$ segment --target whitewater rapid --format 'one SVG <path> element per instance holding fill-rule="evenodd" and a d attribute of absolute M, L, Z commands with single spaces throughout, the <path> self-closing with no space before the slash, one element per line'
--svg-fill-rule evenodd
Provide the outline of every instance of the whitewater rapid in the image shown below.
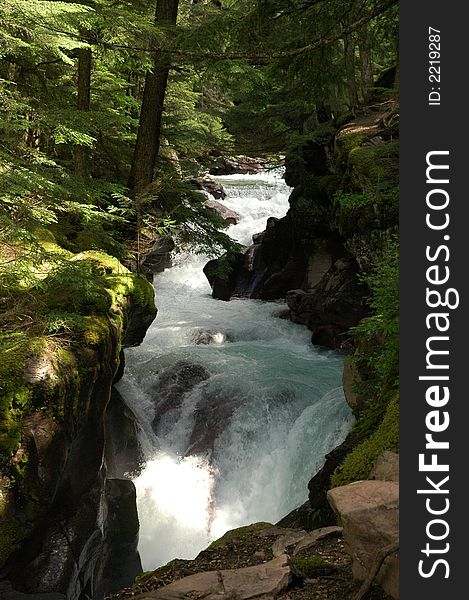
<path fill-rule="evenodd" d="M 283 308 L 283 304 L 237 299 L 227 302 L 212 300 L 210 287 L 202 271 L 208 257 L 189 255 L 183 262 L 155 277 L 155 291 L 159 314 L 140 347 L 126 350 L 126 375 L 117 386 L 137 418 L 146 464 L 140 476 L 135 479 L 140 527 L 139 549 L 144 570 L 154 569 L 174 558 L 193 558 L 212 541 L 230 529 L 258 521 L 275 522 L 306 500 L 308 479 L 323 465 L 325 455 L 343 440 L 351 427 L 352 417 L 341 388 L 343 358 L 334 352 L 316 349 L 311 344 L 308 329 L 274 316 Z M 264 231 L 268 216 L 283 217 L 287 211 L 289 190 L 278 173 L 265 173 L 260 175 L 219 177 L 228 195 L 223 203 L 240 215 L 240 222 L 227 232 L 242 244 L 249 245 L 253 234 Z M 158 383 L 176 364 L 193 365 L 207 373 L 205 378 L 183 396 L 182 402 L 165 413 L 155 430 L 152 426 L 156 407 L 164 403 Z M 213 334 L 214 344 L 196 345 L 200 331 Z M 194 456 L 194 438 L 204 441 Z"/>

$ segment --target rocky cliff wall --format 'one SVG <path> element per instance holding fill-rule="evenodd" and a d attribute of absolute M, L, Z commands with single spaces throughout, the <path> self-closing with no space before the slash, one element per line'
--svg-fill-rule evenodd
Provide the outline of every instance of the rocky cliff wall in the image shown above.
<path fill-rule="evenodd" d="M 28 289 L 29 304 L 19 295 L 19 300 L 38 325 L 23 330 L 5 352 L 0 371 L 2 398 L 2 417 L 0 435 L 1 463 L 1 503 L 0 524 L 2 575 L 8 579 L 15 589 L 30 593 L 60 593 L 69 598 L 86 598 L 99 589 L 109 556 L 110 524 L 115 515 L 116 497 L 132 494 L 132 482 L 122 482 L 127 491 L 108 481 L 104 455 L 106 410 L 119 366 L 122 347 L 139 344 L 156 314 L 152 286 L 143 278 L 129 272 L 115 259 L 98 252 L 89 251 L 78 255 L 67 254 L 58 260 L 47 276 Z M 133 523 L 138 532 L 136 514 Z"/>

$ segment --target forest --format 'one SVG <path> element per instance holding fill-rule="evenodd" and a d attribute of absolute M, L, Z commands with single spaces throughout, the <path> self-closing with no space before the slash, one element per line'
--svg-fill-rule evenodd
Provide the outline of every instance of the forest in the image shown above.
<path fill-rule="evenodd" d="M 280 527 L 309 530 L 335 526 L 341 502 L 329 499 L 330 490 L 370 479 L 378 461 L 398 452 L 398 262 L 399 17 L 398 0 L 6 0 L 0 5 L 0 568 L 0 587 L 13 600 L 17 592 L 53 594 L 68 600 L 98 599 L 129 586 L 138 574 L 136 593 L 144 594 L 198 570 L 159 574 L 142 581 L 142 566 L 121 568 L 132 575 L 117 577 L 116 539 L 122 534 L 101 527 L 100 552 L 88 551 L 103 501 L 111 515 L 116 495 L 136 492 L 114 487 L 124 476 L 111 476 L 109 406 L 117 406 L 115 385 L 124 373 L 124 349 L 140 346 L 153 320 L 155 329 L 166 310 L 159 306 L 158 278 L 147 262 L 157 246 L 164 247 L 166 266 L 189 253 L 211 261 L 203 268 L 217 300 L 286 301 L 287 320 L 304 327 L 315 346 L 344 357 L 343 389 L 355 420 L 348 433 L 327 455 L 304 491 L 305 505 Z M 224 213 L 206 200 L 217 177 L 229 191 L 230 177 L 277 173 L 280 169 L 289 191 L 287 213 L 268 220 L 266 231 L 250 246 L 231 236 Z M 308 556 L 296 562 L 297 578 L 328 577 L 335 570 L 321 558 Z M 385 588 L 368 598 L 397 597 L 380 564 L 364 593 L 377 581 Z M 305 597 L 351 599 L 360 586 L 350 578 L 348 586 Z M 253 567 L 258 563 L 234 564 L 223 554 L 220 568 Z M 187 393 L 185 363 L 180 362 L 177 383 Z M 53 546 L 65 548 L 61 562 L 53 556 Z M 258 529 L 240 534 L 245 543 L 257 535 Z M 367 583 L 367 575 L 353 569 L 355 580 Z"/>

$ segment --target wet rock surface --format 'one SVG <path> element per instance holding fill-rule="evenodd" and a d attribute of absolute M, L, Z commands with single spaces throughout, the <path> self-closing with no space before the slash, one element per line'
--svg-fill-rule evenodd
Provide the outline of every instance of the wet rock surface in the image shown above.
<path fill-rule="evenodd" d="M 136 503 L 136 490 L 131 480 L 107 479 L 105 487 L 105 498 L 107 514 L 104 526 L 104 542 L 103 555 L 100 563 L 99 586 L 94 597 L 99 598 L 119 590 L 135 580 L 136 576 L 142 573 L 142 567 L 137 548 L 138 544 L 139 526 Z"/>
<path fill-rule="evenodd" d="M 107 477 L 115 479 L 129 479 L 131 475 L 137 473 L 143 462 L 143 455 L 138 441 L 137 432 L 137 424 L 136 419 L 132 411 L 125 403 L 120 393 L 114 387 L 111 394 L 111 398 L 106 411 L 106 415 L 105 430 L 106 434 L 105 447 L 105 457 L 107 469 Z"/>
<path fill-rule="evenodd" d="M 211 210 L 219 215 L 225 222 L 226 226 L 232 225 L 236 225 L 238 223 L 240 218 L 239 214 L 229 208 L 220 202 L 210 197 L 208 197 L 205 202 L 205 206 Z"/>
<path fill-rule="evenodd" d="M 152 425 L 153 429 L 157 431 L 163 417 L 170 411 L 180 408 L 186 394 L 192 390 L 198 385 L 209 378 L 210 374 L 205 367 L 199 364 L 188 361 L 180 360 L 170 367 L 166 368 L 159 376 L 153 387 L 155 396 L 155 416 Z"/>
<path fill-rule="evenodd" d="M 150 274 L 159 273 L 172 266 L 171 254 L 175 247 L 175 241 L 169 236 L 158 236 L 149 250 L 146 251 L 141 258 L 140 263 L 143 272 Z"/>
<path fill-rule="evenodd" d="M 194 185 L 198 189 L 206 192 L 210 194 L 216 200 L 222 200 L 226 197 L 226 193 L 222 185 L 215 179 L 209 175 L 203 175 L 205 176 L 191 178 L 187 180 Z"/>
<path fill-rule="evenodd" d="M 220 176 L 224 175 L 243 174 L 255 174 L 262 170 L 266 165 L 267 160 L 260 158 L 254 158 L 242 155 L 238 156 L 228 157 L 221 157 L 217 159 L 215 165 L 211 167 L 209 173 L 212 175 L 216 175 Z"/>

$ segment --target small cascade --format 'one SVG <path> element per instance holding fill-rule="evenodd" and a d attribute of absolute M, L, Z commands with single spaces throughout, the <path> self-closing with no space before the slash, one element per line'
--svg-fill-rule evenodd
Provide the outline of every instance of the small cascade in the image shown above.
<path fill-rule="evenodd" d="M 284 304 L 234 298 L 230 303 L 214 300 L 202 269 L 208 258 L 189 254 L 180 264 L 155 277 L 155 286 L 159 313 L 142 346 L 126 350 L 126 374 L 118 385 L 119 391 L 136 416 L 140 427 L 140 439 L 146 462 L 141 474 L 135 479 L 140 523 L 140 551 L 144 570 L 156 568 L 174 558 L 193 558 L 212 541 L 230 529 L 257 521 L 276 521 L 306 500 L 308 479 L 322 466 L 325 454 L 342 442 L 351 427 L 352 415 L 343 395 L 341 385 L 343 357 L 333 352 L 318 350 L 311 345 L 309 331 L 302 326 L 275 317 Z M 246 247 L 252 243 L 252 236 L 264 230 L 269 217 L 281 218 L 287 212 L 289 190 L 279 172 L 219 177 L 228 195 L 223 204 L 240 215 L 239 223 L 230 227 L 227 232 Z"/>

